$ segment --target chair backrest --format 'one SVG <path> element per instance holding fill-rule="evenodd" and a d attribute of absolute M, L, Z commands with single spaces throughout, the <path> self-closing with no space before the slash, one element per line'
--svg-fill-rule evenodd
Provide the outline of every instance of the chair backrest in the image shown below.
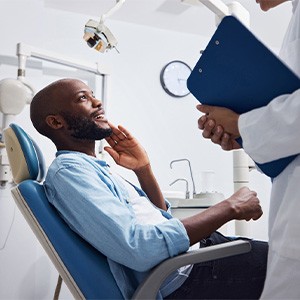
<path fill-rule="evenodd" d="M 57 270 L 75 298 L 78 299 L 123 299 L 122 295 L 111 273 L 106 257 L 85 241 L 73 231 L 69 227 L 59 215 L 55 208 L 48 201 L 42 183 L 46 172 L 45 163 L 42 153 L 37 145 L 27 133 L 19 126 L 15 124 L 11 124 L 8 128 L 4 130 L 4 139 L 11 168 L 14 180 L 17 185 L 12 191 L 13 196 L 19 208 L 33 231 L 54 264 Z"/>

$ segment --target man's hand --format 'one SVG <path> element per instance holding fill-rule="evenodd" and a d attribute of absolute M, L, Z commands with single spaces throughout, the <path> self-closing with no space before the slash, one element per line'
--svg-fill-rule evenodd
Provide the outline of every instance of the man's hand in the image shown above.
<path fill-rule="evenodd" d="M 163 196 L 159 186 L 155 177 L 152 171 L 148 156 L 146 152 L 136 139 L 130 134 L 128 130 L 121 126 L 115 127 L 112 123 L 108 123 L 112 130 L 112 136 L 105 138 L 111 147 L 103 147 L 112 157 L 117 164 L 124 167 L 134 171 L 139 181 L 141 188 L 145 192 L 152 203 L 163 210 L 168 210 Z"/>
<path fill-rule="evenodd" d="M 230 197 L 226 200 L 224 201 L 228 201 L 231 205 L 231 206 L 234 211 L 233 219 L 250 221 L 248 220 L 252 219 L 255 220 L 259 219 L 262 215 L 263 214 L 262 209 L 260 205 L 259 199 L 257 197 L 257 193 L 253 191 L 249 190 L 249 188 L 245 187 L 243 187 L 236 192 Z"/>
<path fill-rule="evenodd" d="M 245 220 L 249 221 L 250 219 L 257 220 L 263 213 L 256 192 L 250 191 L 248 187 L 243 187 L 236 192 L 230 197 L 228 199 L 224 200 L 193 216 L 188 217 L 181 220 L 186 230 L 190 240 L 190 244 L 192 245 L 197 242 L 206 237 L 226 223 L 232 220 Z"/>
<path fill-rule="evenodd" d="M 106 140 L 111 147 L 103 147 L 112 157 L 117 164 L 124 167 L 134 171 L 138 171 L 138 170 L 147 166 L 150 164 L 148 156 L 146 152 L 136 139 L 132 136 L 128 130 L 121 126 L 115 127 L 113 124 L 109 123 L 112 130 L 112 135 L 106 138 Z"/>

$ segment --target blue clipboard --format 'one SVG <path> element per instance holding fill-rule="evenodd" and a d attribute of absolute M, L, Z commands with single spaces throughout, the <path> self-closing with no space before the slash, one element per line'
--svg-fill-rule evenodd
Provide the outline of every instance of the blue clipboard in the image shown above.
<path fill-rule="evenodd" d="M 226 107 L 240 114 L 266 105 L 273 99 L 278 96 L 284 94 L 289 94 L 300 88 L 300 78 L 294 73 L 262 43 L 237 19 L 233 16 L 226 16 L 221 22 L 191 73 L 187 81 L 188 88 L 198 101 L 203 104 Z M 274 161 L 262 164 L 256 163 L 263 173 L 271 177 L 275 177 L 298 155 L 294 155 Z M 242 140 L 238 138 L 238 141 L 242 147 Z"/>

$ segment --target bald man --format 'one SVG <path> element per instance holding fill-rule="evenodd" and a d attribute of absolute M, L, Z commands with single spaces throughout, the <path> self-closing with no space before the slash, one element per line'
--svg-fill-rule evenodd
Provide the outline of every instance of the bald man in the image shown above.
<path fill-rule="evenodd" d="M 235 219 L 244 220 L 257 219 L 263 214 L 256 193 L 247 188 L 243 188 L 227 199 L 195 216 L 180 220 L 172 217 L 169 205 L 165 200 L 155 178 L 146 152 L 128 130 L 121 126 L 117 127 L 107 121 L 101 101 L 96 98 L 88 86 L 81 81 L 74 79 L 62 79 L 49 85 L 36 94 L 32 101 L 30 113 L 33 124 L 38 131 L 52 140 L 57 148 L 56 158 L 49 168 L 44 185 L 49 202 L 53 204 L 70 227 L 107 257 L 111 271 L 125 299 L 131 298 L 138 285 L 154 266 L 166 259 L 195 248 L 226 242 L 233 239 L 225 237 L 214 231 L 229 221 Z M 234 299 L 257 299 L 261 294 L 265 277 L 268 245 L 264 242 L 250 241 L 253 249 L 250 253 L 216 261 L 186 266 L 175 272 L 164 282 L 160 289 L 158 298 L 183 299 Z M 113 172 L 104 160 L 97 159 L 95 151 L 95 141 L 105 139 L 109 144 L 105 149 L 119 165 L 133 171 L 139 180 L 140 187 L 135 186 Z"/>

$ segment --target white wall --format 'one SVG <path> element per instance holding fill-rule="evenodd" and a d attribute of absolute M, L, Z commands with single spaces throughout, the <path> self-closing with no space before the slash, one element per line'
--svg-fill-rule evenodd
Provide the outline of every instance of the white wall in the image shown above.
<path fill-rule="evenodd" d="M 107 105 L 107 115 L 112 122 L 124 125 L 139 139 L 146 149 L 151 159 L 154 171 L 163 190 L 170 190 L 169 183 L 178 178 L 183 177 L 189 180 L 191 188 L 188 166 L 184 162 L 176 164 L 170 169 L 169 164 L 172 159 L 186 158 L 191 160 L 197 192 L 201 189 L 199 185 L 201 171 L 212 170 L 216 173 L 215 188 L 227 197 L 233 192 L 232 175 L 232 154 L 221 151 L 218 147 L 203 139 L 196 125 L 199 114 L 195 108 L 197 102 L 191 95 L 181 99 L 175 99 L 166 94 L 160 86 L 159 75 L 163 66 L 172 60 L 182 60 L 193 67 L 199 57 L 199 51 L 204 48 L 209 38 L 195 35 L 183 34 L 109 20 L 107 24 L 119 40 L 119 54 L 113 51 L 103 55 L 87 47 L 82 38 L 84 24 L 90 17 L 43 8 L 43 1 L 35 0 L 22 1 L 2 0 L 0 13 L 1 55 L 15 55 L 17 42 L 24 42 L 37 47 L 57 52 L 78 59 L 82 59 L 111 66 L 110 96 Z M 1 189 L 0 208 L 0 236 L 4 239 L 12 223 L 12 228 L 4 248 L 0 250 L 0 299 L 47 299 L 52 297 L 56 279 L 56 273 L 17 209 L 14 218 L 14 206 L 8 190 Z M 252 188 L 258 191 L 265 214 L 260 220 L 252 224 L 252 236 L 256 238 L 267 239 L 267 218 L 270 183 L 267 178 L 254 171 L 250 174 Z M 36 133 L 30 122 L 27 108 L 14 120 L 25 128 L 38 141 L 47 157 L 48 163 L 53 159 L 55 148 L 50 142 Z M 40 70 L 27 70 L 28 80 L 38 89 L 59 77 L 44 75 Z M 0 65 L 0 79 L 8 77 L 16 77 L 17 68 Z M 123 174 L 137 182 L 130 172 L 119 170 Z M 179 183 L 171 189 L 184 190 L 185 186 Z M 68 292 L 64 291 L 64 298 L 70 298 Z"/>

